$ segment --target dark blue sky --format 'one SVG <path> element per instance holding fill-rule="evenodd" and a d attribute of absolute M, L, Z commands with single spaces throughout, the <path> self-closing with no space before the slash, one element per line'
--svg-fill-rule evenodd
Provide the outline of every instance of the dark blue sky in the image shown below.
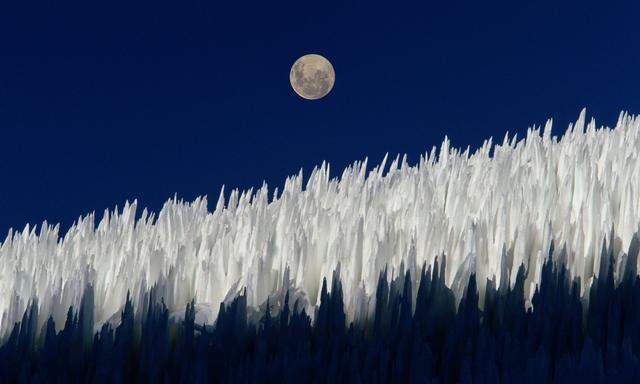
<path fill-rule="evenodd" d="M 502 139 L 505 132 L 525 132 L 527 127 L 554 116 L 558 135 L 583 107 L 601 123 L 612 125 L 621 109 L 640 114 L 640 5 L 633 1 L 542 1 L 534 2 L 424 1 L 413 3 L 387 1 L 301 2 L 198 1 L 74 2 L 22 1 L 0 6 L 0 239 L 10 227 L 23 228 L 26 223 L 61 222 L 65 228 L 82 214 L 114 207 L 134 198 L 154 210 L 175 193 L 187 200 L 206 193 L 214 205 L 221 186 L 243 189 L 266 182 L 280 187 L 286 176 L 328 160 L 335 176 L 349 163 L 367 156 L 375 164 L 386 154 L 407 153 L 412 161 L 448 135 L 455 147 L 477 146 L 490 135 Z M 306 53 L 319 53 L 332 60 L 337 76 L 334 90 L 323 100 L 307 102 L 294 95 L 287 80 L 294 59 Z"/>

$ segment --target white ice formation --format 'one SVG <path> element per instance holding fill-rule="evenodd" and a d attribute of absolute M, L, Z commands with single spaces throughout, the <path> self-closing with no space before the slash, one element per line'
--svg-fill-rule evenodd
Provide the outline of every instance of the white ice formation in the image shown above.
<path fill-rule="evenodd" d="M 527 267 L 526 295 L 531 295 L 552 240 L 557 258 L 565 248 L 564 261 L 573 277 L 580 277 L 584 288 L 597 272 L 604 240 L 615 247 L 617 276 L 624 272 L 629 246 L 640 222 L 640 117 L 621 113 L 614 129 L 597 128 L 593 120 L 585 126 L 585 111 L 560 139 L 551 135 L 551 120 L 542 127 L 529 129 L 524 140 L 506 135 L 501 145 L 493 145 L 490 138 L 474 153 L 452 149 L 446 137 L 438 152 L 435 147 L 411 167 L 403 157 L 367 170 L 367 161 L 354 163 L 337 178 L 330 178 L 328 164 L 313 170 L 304 187 L 302 173 L 287 179 L 283 190 L 270 193 L 266 185 L 256 191 L 232 192 L 227 203 L 222 192 L 213 212 L 208 211 L 206 197 L 189 203 L 174 199 L 167 201 L 157 216 L 144 210 L 136 221 L 137 203 L 126 204 L 122 210 L 106 211 L 96 227 L 94 213 L 82 218 L 61 238 L 58 226 L 27 227 L 21 232 L 10 232 L 0 247 L 0 333 L 5 333 L 19 319 L 31 299 L 37 296 L 41 323 L 50 313 L 61 328 L 70 304 L 77 308 L 85 285 L 92 282 L 95 290 L 95 319 L 98 324 L 113 318 L 121 308 L 129 289 L 135 302 L 152 285 L 157 282 L 171 311 L 180 311 L 194 296 L 202 309 L 200 321 L 214 322 L 220 302 L 231 298 L 246 286 L 249 306 L 260 306 L 270 295 L 291 287 L 312 306 L 318 302 L 323 276 L 331 282 L 331 274 L 339 263 L 346 310 L 352 320 L 372 310 L 378 273 L 387 265 L 396 275 L 401 268 L 410 268 L 414 279 L 423 263 L 432 264 L 437 255 L 446 254 L 446 282 L 459 297 L 471 272 L 475 272 L 482 295 L 487 277 L 504 284 L 514 278 L 520 263 Z"/>

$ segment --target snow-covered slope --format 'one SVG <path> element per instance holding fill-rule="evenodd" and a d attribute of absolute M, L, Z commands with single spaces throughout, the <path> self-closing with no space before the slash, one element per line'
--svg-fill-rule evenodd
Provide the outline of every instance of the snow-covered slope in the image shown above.
<path fill-rule="evenodd" d="M 502 284 L 514 278 L 519 265 L 524 263 L 528 271 L 526 293 L 530 297 L 552 240 L 556 250 L 554 257 L 563 257 L 573 277 L 580 277 L 584 287 L 597 272 L 604 240 L 614 234 L 613 248 L 617 258 L 617 274 L 624 273 L 627 251 L 640 222 L 640 118 L 622 113 L 614 129 L 597 129 L 594 120 L 585 126 L 585 111 L 560 139 L 551 135 L 551 121 L 542 129 L 530 129 L 523 141 L 506 136 L 499 146 L 489 140 L 474 153 L 452 149 L 446 137 L 438 152 L 435 147 L 412 167 L 404 159 L 387 160 L 367 173 L 367 161 L 354 163 L 337 178 L 330 178 L 328 164 L 313 171 L 304 187 L 302 174 L 287 179 L 283 190 L 270 192 L 266 185 L 256 191 L 233 192 L 226 203 L 222 192 L 213 212 L 208 212 L 206 197 L 187 202 L 169 199 L 157 216 L 146 211 L 136 220 L 137 203 L 125 204 L 124 209 L 106 212 L 96 227 L 94 214 L 81 218 L 61 239 L 57 226 L 26 227 L 22 232 L 10 232 L 0 246 L 0 333 L 5 333 L 22 314 L 29 300 L 37 296 L 42 323 L 50 313 L 61 328 L 69 305 L 78 305 L 86 283 L 95 285 L 95 321 L 108 321 L 122 306 L 129 289 L 136 303 L 155 282 L 171 311 L 180 311 L 193 296 L 207 310 L 200 315 L 213 322 L 220 304 L 246 286 L 249 306 L 259 306 L 271 295 L 280 295 L 284 288 L 295 287 L 298 296 L 306 299 L 311 306 L 317 303 L 323 276 L 331 282 L 332 271 L 339 266 L 347 312 L 351 319 L 368 314 L 379 273 L 387 264 L 391 272 L 410 267 L 413 278 L 423 263 L 432 264 L 437 255 L 446 254 L 446 281 L 459 298 L 471 272 L 477 273 L 481 295 L 488 277 Z"/>

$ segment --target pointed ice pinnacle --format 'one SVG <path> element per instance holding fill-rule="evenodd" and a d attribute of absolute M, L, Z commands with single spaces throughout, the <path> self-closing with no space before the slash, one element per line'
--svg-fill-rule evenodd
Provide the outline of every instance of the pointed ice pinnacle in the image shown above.
<path fill-rule="evenodd" d="M 182 311 L 193 298 L 208 309 L 204 321 L 215 321 L 220 302 L 229 301 L 245 288 L 248 307 L 257 308 L 276 292 L 289 292 L 291 301 L 310 307 L 319 303 L 323 278 L 329 279 L 339 264 L 346 315 L 350 319 L 370 308 L 382 270 L 388 269 L 387 279 L 405 265 L 416 279 L 423 264 L 430 270 L 439 254 L 443 282 L 454 289 L 459 301 L 472 272 L 476 277 L 482 299 L 487 281 L 513 285 L 521 264 L 526 268 L 524 292 L 532 296 L 541 274 L 541 266 L 554 243 L 553 260 L 564 259 L 570 276 L 582 279 L 584 289 L 600 271 L 601 252 L 614 255 L 615 280 L 638 272 L 638 240 L 634 238 L 640 222 L 640 118 L 621 113 L 615 129 L 597 129 L 593 120 L 586 125 L 584 110 L 561 138 L 551 135 L 551 123 L 528 130 L 525 139 L 506 136 L 499 146 L 489 139 L 474 154 L 451 147 L 448 138 L 412 166 L 398 156 L 386 170 L 387 156 L 380 166 L 367 171 L 367 160 L 346 168 L 339 178 L 330 178 L 328 163 L 313 170 L 304 188 L 302 172 L 287 179 L 281 192 L 270 192 L 265 184 L 254 192 L 233 190 L 226 200 L 223 188 L 213 212 L 208 212 L 206 197 L 189 203 L 175 198 L 168 200 L 157 215 L 145 213 L 136 221 L 137 202 L 127 203 L 122 210 L 107 211 L 96 226 L 93 214 L 80 218 L 61 239 L 58 225 L 26 226 L 23 231 L 11 231 L 0 245 L 0 334 L 4 334 L 22 315 L 33 298 L 37 298 L 40 330 L 50 314 L 58 325 L 64 324 L 67 307 L 81 308 L 83 289 L 91 283 L 96 325 L 119 317 L 128 291 L 136 307 L 153 285 L 171 312 Z"/>

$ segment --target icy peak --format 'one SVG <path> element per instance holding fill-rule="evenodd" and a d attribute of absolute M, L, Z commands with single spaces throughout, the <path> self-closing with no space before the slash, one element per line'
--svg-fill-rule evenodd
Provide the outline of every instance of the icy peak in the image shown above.
<path fill-rule="evenodd" d="M 174 197 L 166 202 L 157 216 L 145 210 L 136 221 L 137 202 L 127 202 L 121 210 L 106 211 L 96 227 L 93 213 L 81 218 L 60 238 L 59 225 L 26 226 L 23 231 L 11 231 L 0 246 L 0 331 L 4 334 L 23 313 L 29 300 L 37 296 L 41 322 L 51 314 L 57 324 L 63 324 L 69 305 L 79 306 L 84 287 L 89 283 L 94 286 L 96 323 L 107 321 L 122 307 L 129 290 L 135 303 L 155 284 L 171 312 L 183 308 L 193 298 L 207 308 L 207 320 L 213 321 L 219 304 L 246 287 L 248 305 L 256 308 L 281 289 L 286 270 L 292 287 L 312 305 L 318 303 L 323 277 L 331 283 L 332 272 L 339 264 L 347 315 L 370 311 L 379 274 L 386 267 L 392 276 L 407 267 L 415 279 L 422 265 L 432 266 L 437 255 L 446 255 L 445 281 L 460 299 L 471 272 L 476 274 L 481 296 L 488 278 L 505 284 L 514 281 L 520 264 L 526 267 L 525 295 L 531 296 L 552 241 L 555 245 L 554 257 L 563 259 L 572 277 L 580 277 L 584 288 L 598 272 L 603 246 L 616 255 L 616 276 L 637 269 L 637 241 L 631 244 L 640 220 L 639 118 L 622 112 L 614 129 L 597 128 L 593 119 L 587 125 L 584 111 L 559 140 L 551 134 L 551 119 L 543 127 L 529 129 L 524 139 L 506 136 L 498 146 L 490 138 L 474 153 L 453 148 L 446 137 L 441 147 L 423 155 L 415 166 L 397 156 L 387 168 L 388 157 L 367 173 L 367 159 L 346 168 L 339 178 L 330 178 L 328 163 L 314 169 L 304 187 L 302 173 L 288 178 L 282 191 L 274 191 L 270 200 L 267 184 L 254 191 L 232 191 L 226 201 L 223 188 L 213 212 L 208 212 L 206 196 L 187 203 Z"/>

